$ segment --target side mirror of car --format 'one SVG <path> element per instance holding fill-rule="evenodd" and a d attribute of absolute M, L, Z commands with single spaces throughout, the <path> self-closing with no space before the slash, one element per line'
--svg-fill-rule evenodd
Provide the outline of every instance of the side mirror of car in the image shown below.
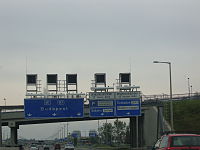
<path fill-rule="evenodd" d="M 152 150 L 156 150 L 159 149 L 159 144 L 160 146 L 161 139 L 159 139 L 153 147 Z"/>

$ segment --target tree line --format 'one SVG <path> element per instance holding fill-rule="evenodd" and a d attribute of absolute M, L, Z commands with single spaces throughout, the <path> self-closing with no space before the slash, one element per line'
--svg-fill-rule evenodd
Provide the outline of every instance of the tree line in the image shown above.
<path fill-rule="evenodd" d="M 130 128 L 129 123 L 127 126 L 126 122 L 121 121 L 117 119 L 114 122 L 114 124 L 110 123 L 103 123 L 103 124 L 99 129 L 99 139 L 100 143 L 105 144 L 111 145 L 114 144 L 130 144 Z"/>

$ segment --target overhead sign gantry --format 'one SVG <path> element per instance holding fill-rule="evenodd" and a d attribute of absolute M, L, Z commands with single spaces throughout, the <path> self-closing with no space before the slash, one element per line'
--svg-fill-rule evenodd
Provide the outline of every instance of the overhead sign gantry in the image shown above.
<path fill-rule="evenodd" d="M 58 80 L 58 74 L 47 74 L 47 93 L 43 94 L 39 94 L 37 89 L 35 90 L 27 91 L 27 96 L 31 96 L 31 98 L 27 98 L 24 100 L 25 110 L 25 118 L 58 118 L 62 117 L 71 118 L 77 118 L 84 117 L 84 98 L 79 97 L 82 95 L 77 93 L 77 74 L 66 74 L 66 80 Z M 90 117 L 126 117 L 137 116 L 141 115 L 141 104 L 140 91 L 137 92 L 138 86 L 131 86 L 131 73 L 120 73 L 116 88 L 117 91 L 114 91 L 114 87 L 106 85 L 106 73 L 96 73 L 94 76 L 94 80 L 93 87 L 90 89 L 94 92 L 89 92 L 89 108 Z M 31 74 L 27 76 L 27 85 L 33 85 L 37 87 L 37 75 Z M 69 95 L 75 95 L 75 97 L 70 98 Z M 32 93 L 29 92 L 36 92 Z"/>
<path fill-rule="evenodd" d="M 129 73 L 121 73 L 119 74 L 118 85 L 117 87 L 118 91 L 114 92 L 114 88 L 112 87 L 106 87 L 106 83 L 105 74 L 100 74 L 105 76 L 103 77 L 105 78 L 101 77 L 103 83 L 104 87 L 98 87 L 98 83 L 95 75 L 95 82 L 94 84 L 95 86 L 91 88 L 94 92 L 90 92 L 89 95 L 90 116 L 91 117 L 123 117 L 128 116 L 126 117 L 135 116 L 140 116 L 141 114 L 141 104 L 140 91 L 137 91 L 138 86 L 131 86 L 131 74 Z M 113 91 L 109 91 L 110 89 L 113 90 Z M 103 92 L 102 88 L 103 89 L 105 90 Z"/>

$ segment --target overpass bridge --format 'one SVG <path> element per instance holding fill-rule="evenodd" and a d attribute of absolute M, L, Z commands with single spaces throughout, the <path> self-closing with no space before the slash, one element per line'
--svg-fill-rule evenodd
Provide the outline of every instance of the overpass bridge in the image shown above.
<path fill-rule="evenodd" d="M 158 101 L 150 100 L 152 101 L 143 101 L 141 105 L 142 115 L 137 117 L 130 117 L 130 125 L 131 145 L 132 147 L 145 146 L 151 146 L 156 139 L 166 130 L 167 130 L 165 126 L 164 127 L 163 114 L 163 106 L 162 102 Z M 24 116 L 24 105 L 20 105 L 16 106 L 0 106 L 0 143 L 2 146 L 2 126 L 7 126 L 9 127 L 11 131 L 10 140 L 10 144 L 13 145 L 17 145 L 17 141 L 18 135 L 17 129 L 19 129 L 19 126 L 22 125 L 38 124 L 47 123 L 66 122 L 77 121 L 93 120 L 104 119 L 114 119 L 117 117 L 103 117 L 97 118 L 99 117 L 93 118 L 89 117 L 89 105 L 84 105 L 84 117 L 82 118 L 53 118 L 31 119 L 26 119 Z M 8 110 L 3 112 L 2 110 Z M 128 117 L 124 117 L 122 118 L 126 118 Z"/>

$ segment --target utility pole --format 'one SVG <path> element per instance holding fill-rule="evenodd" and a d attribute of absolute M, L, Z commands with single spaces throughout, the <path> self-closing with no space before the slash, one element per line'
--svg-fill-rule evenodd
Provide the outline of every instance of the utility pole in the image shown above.
<path fill-rule="evenodd" d="M 65 132 L 66 128 L 65 130 L 65 123 L 64 126 L 64 137 L 63 138 L 67 137 L 65 135 L 66 130 Z"/>
<path fill-rule="evenodd" d="M 67 123 L 67 139 L 68 137 L 68 127 L 69 125 L 67 121 Z"/>

